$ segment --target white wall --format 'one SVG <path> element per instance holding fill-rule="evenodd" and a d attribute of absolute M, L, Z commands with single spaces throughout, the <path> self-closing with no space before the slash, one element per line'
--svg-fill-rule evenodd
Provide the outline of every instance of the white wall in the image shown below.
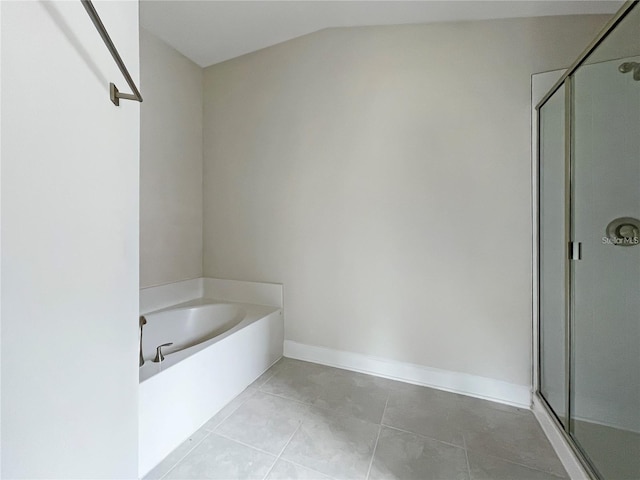
<path fill-rule="evenodd" d="M 2 352 L 2 338 L 1 334 L 2 328 L 2 286 L 1 273 L 0 275 L 0 404 L 1 406 L 2 392 L 2 370 L 1 366 Z M 2 209 L 2 129 L 2 95 L 0 94 L 0 213 Z M 2 410 L 0 407 L 0 476 L 1 478 L 2 466 L 2 456 L 1 452 L 2 444 L 2 420 Z M 2 91 L 2 36 L 0 33 L 0 92 Z M 1 214 L 0 217 L 0 273 L 2 270 L 2 229 Z M 2 25 L 2 2 L 0 2 L 0 25 Z"/>
<path fill-rule="evenodd" d="M 2 47 L 2 276 L 2 478 L 135 478 L 137 473 L 137 372 L 139 105 L 125 100 L 118 109 L 108 99 L 108 81 L 114 81 L 123 92 L 127 86 L 80 2 L 2 2 Z M 139 79 L 138 50 L 138 2 L 96 2 L 96 7 L 134 78 Z"/>
<path fill-rule="evenodd" d="M 297 342 L 378 356 L 525 385 L 531 384 L 531 267 L 530 74 L 568 66 L 606 21 L 603 16 L 522 19 L 392 27 L 328 29 L 205 69 L 204 156 L 205 185 L 204 276 L 285 283 L 286 338 Z"/>
<path fill-rule="evenodd" d="M 202 94 L 203 72 L 201 68 L 146 30 L 140 29 L 141 82 L 146 96 L 141 108 L 140 239 L 140 287 L 159 285 L 202 276 L 202 208 L 202 117 L 203 99 Z"/>

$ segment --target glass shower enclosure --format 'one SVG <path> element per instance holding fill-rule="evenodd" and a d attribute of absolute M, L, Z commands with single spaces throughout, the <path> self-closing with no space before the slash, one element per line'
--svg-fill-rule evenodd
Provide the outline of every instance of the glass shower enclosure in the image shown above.
<path fill-rule="evenodd" d="M 590 474 L 599 479 L 640 479 L 640 6 L 635 2 L 627 2 L 593 43 L 538 105 L 538 335 L 538 395 L 554 417 Z"/>

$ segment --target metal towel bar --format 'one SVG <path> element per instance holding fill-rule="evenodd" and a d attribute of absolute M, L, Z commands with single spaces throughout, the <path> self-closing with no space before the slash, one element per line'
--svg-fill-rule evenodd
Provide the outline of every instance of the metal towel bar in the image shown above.
<path fill-rule="evenodd" d="M 110 97 L 112 102 L 119 107 L 119 99 L 134 100 L 140 102 L 144 101 L 131 76 L 110 37 L 95 8 L 91 0 L 81 0 L 81 2 L 99 33 L 130 88 L 134 94 L 120 93 L 114 83 L 110 83 Z"/>

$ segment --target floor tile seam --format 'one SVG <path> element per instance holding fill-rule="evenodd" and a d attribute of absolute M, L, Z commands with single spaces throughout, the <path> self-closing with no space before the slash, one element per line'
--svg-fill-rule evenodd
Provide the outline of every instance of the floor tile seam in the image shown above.
<path fill-rule="evenodd" d="M 280 459 L 288 446 L 291 442 L 295 435 L 301 428 L 303 422 L 299 420 L 298 425 L 294 431 L 290 436 L 285 444 L 280 451 L 276 459 Z"/>
<path fill-rule="evenodd" d="M 464 449 L 464 447 L 453 443 L 444 441 L 434 437 L 407 430 L 383 423 L 381 426 L 387 428 L 406 433 L 420 437 L 438 442 L 443 444 L 461 449 Z"/>
<path fill-rule="evenodd" d="M 527 408 L 510 404 L 484 397 L 478 397 L 467 394 L 452 392 L 448 392 L 461 396 L 456 401 L 464 405 L 466 403 L 467 405 L 476 407 L 487 408 L 491 410 L 519 416 L 527 416 L 533 413 L 531 410 Z M 481 405 L 469 405 L 471 403 L 475 403 L 481 401 Z"/>
<path fill-rule="evenodd" d="M 382 425 L 384 421 L 384 417 L 387 409 L 391 394 L 390 390 L 387 394 L 387 396 L 383 410 L 380 420 L 379 425 Z"/>
<path fill-rule="evenodd" d="M 315 406 L 312 404 L 304 401 L 278 394 L 261 390 L 262 389 L 258 389 L 259 392 L 264 394 L 283 399 L 287 400 L 307 406 Z"/>
<path fill-rule="evenodd" d="M 274 458 L 272 463 L 271 465 L 265 474 L 262 478 L 262 480 L 266 480 L 271 473 L 277 462 L 278 461 L 278 457 Z"/>
<path fill-rule="evenodd" d="M 274 372 L 258 386 L 255 386 L 255 388 L 259 390 L 262 386 L 266 385 L 266 384 L 278 373 L 274 371 Z M 275 365 L 275 363 L 271 366 Z"/>
<path fill-rule="evenodd" d="M 263 480 L 266 480 L 275 466 L 277 462 L 282 456 L 282 455 L 287 447 L 290 443 L 295 435 L 299 430 L 301 428 L 302 422 L 299 422 L 298 426 L 296 428 L 280 451 L 278 455 L 276 457 L 272 465 L 263 478 Z"/>
<path fill-rule="evenodd" d="M 337 480 L 329 475 L 328 475 L 317 470 L 299 463 L 286 458 L 278 458 L 284 462 L 287 462 L 299 467 L 309 470 L 320 475 L 322 475 L 327 478 L 333 480 Z"/>
<path fill-rule="evenodd" d="M 261 453 L 266 454 L 272 457 L 278 457 L 273 453 L 248 444 L 244 442 L 240 441 L 236 439 L 220 433 L 221 432 L 211 432 L 212 435 L 216 435 L 227 440 L 231 441 L 244 446 L 252 449 Z"/>
<path fill-rule="evenodd" d="M 239 403 L 236 407 L 223 418 L 213 427 L 210 429 L 205 426 L 204 429 L 211 433 L 216 431 L 220 426 L 224 422 L 232 415 L 252 397 L 253 397 L 259 389 L 255 389 L 252 393 L 248 394 L 246 398 Z M 210 421 L 215 415 L 209 419 Z"/>
<path fill-rule="evenodd" d="M 469 463 L 468 453 L 466 445 L 466 441 L 464 437 L 464 435 L 462 435 L 462 437 L 464 449 L 466 461 L 468 471 L 469 479 L 471 480 L 472 476 L 471 477 L 470 461 Z"/>
<path fill-rule="evenodd" d="M 270 392 L 259 390 L 261 393 L 279 398 L 292 401 L 305 406 L 329 412 L 338 417 L 342 417 L 352 419 L 370 424 L 371 425 L 378 426 L 381 424 L 370 420 L 361 418 L 354 415 L 349 414 L 335 411 L 328 407 L 319 406 L 312 403 L 306 402 L 292 398 Z"/>
<path fill-rule="evenodd" d="M 365 480 L 369 480 L 371 470 L 374 460 L 381 433 L 384 417 L 387 408 L 391 393 L 391 391 L 387 391 L 387 396 L 381 417 L 377 435 L 372 454 L 365 479 Z"/>
<path fill-rule="evenodd" d="M 382 428 L 382 424 L 380 424 L 378 428 L 376 439 L 369 464 L 365 478 L 365 480 L 369 480 L 369 478 L 371 470 L 374 460 Z"/>
<path fill-rule="evenodd" d="M 319 410 L 328 412 L 338 419 L 346 419 L 353 420 L 377 427 L 381 425 L 381 424 L 374 421 L 362 418 L 351 414 L 339 412 L 335 411 L 328 407 L 324 407 L 316 405 L 311 404 L 308 406 Z"/>
<path fill-rule="evenodd" d="M 447 399 L 459 406 L 468 406 L 468 402 L 478 401 L 488 403 L 484 407 L 494 412 L 499 412 L 520 417 L 526 417 L 533 414 L 531 410 L 503 403 L 483 397 L 476 397 L 466 394 L 448 390 L 442 390 L 438 388 L 425 385 L 421 385 L 403 382 L 409 385 L 435 391 L 435 397 L 442 397 L 437 400 L 446 400 L 442 396 L 451 395 L 456 395 L 463 398 Z M 427 403 L 431 403 L 432 399 L 426 400 L 423 398 L 415 398 L 413 399 L 408 399 L 409 402 L 422 404 Z"/>
<path fill-rule="evenodd" d="M 201 440 L 194 445 L 182 456 L 174 464 L 165 474 L 161 476 L 159 480 L 164 480 L 182 461 L 196 448 L 207 438 L 213 433 L 205 429 L 206 433 Z"/>
<path fill-rule="evenodd" d="M 501 456 L 485 453 L 477 450 L 465 448 L 466 451 L 490 457 L 515 465 L 539 472 L 547 474 L 559 479 L 568 479 L 568 477 L 558 475 L 550 471 L 546 470 L 526 464 L 515 461 Z"/>

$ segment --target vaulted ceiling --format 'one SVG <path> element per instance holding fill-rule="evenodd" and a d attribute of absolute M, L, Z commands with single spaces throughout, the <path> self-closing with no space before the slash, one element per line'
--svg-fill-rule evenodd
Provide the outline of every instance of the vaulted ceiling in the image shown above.
<path fill-rule="evenodd" d="M 329 27 L 407 24 L 556 15 L 587 14 L 612 14 L 622 5 L 623 1 L 569 1 L 555 0 L 533 1 L 470 1 L 460 0 L 438 1 L 204 1 L 183 0 L 171 1 L 143 0 L 140 7 L 140 24 L 199 65 L 205 67 L 303 35 Z"/>

